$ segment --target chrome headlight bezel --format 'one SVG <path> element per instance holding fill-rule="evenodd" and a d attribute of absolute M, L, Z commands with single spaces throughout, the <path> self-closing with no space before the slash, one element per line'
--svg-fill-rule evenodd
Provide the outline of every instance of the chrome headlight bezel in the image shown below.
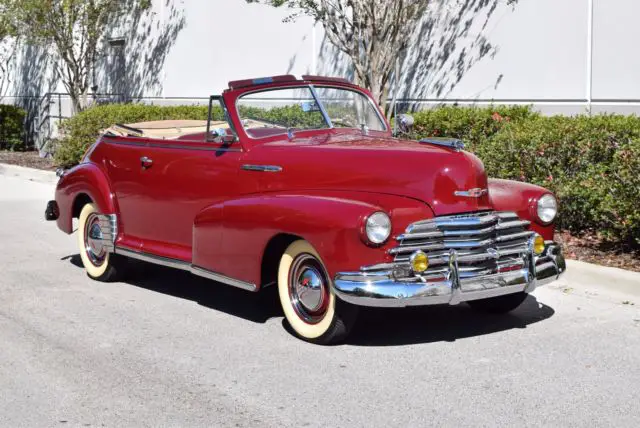
<path fill-rule="evenodd" d="M 364 223 L 364 234 L 368 243 L 377 246 L 382 245 L 388 241 L 392 231 L 392 224 L 389 215 L 381 211 L 377 211 L 367 217 Z"/>
<path fill-rule="evenodd" d="M 538 219 L 542 224 L 547 225 L 552 224 L 557 217 L 558 211 L 558 204 L 557 200 L 555 196 L 549 193 L 550 194 L 546 194 L 539 198 L 536 204 L 536 215 Z"/>

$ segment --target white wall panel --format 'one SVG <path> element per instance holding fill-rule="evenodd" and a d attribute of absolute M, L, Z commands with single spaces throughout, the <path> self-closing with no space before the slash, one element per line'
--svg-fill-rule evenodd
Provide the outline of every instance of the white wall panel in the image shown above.
<path fill-rule="evenodd" d="M 617 99 L 631 99 L 640 100 L 640 56 L 638 52 L 640 44 L 640 2 L 636 0 L 594 0 L 594 7 L 593 98 L 610 100 Z"/>

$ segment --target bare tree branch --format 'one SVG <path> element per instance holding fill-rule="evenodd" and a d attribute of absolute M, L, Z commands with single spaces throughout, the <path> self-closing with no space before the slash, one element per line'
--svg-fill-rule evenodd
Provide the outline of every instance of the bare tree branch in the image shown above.
<path fill-rule="evenodd" d="M 394 71 L 396 58 L 404 56 L 410 40 L 419 27 L 419 23 L 426 12 L 431 0 L 271 0 L 247 0 L 247 2 L 268 4 L 277 7 L 287 7 L 293 11 L 293 17 L 303 14 L 311 17 L 322 24 L 328 41 L 351 59 L 357 83 L 370 89 L 380 104 L 384 108 L 386 104 L 389 83 Z"/>

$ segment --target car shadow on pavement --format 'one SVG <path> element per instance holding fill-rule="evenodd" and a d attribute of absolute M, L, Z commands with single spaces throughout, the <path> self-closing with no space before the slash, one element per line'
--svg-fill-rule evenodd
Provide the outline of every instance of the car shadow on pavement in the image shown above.
<path fill-rule="evenodd" d="M 486 335 L 514 329 L 523 329 L 532 324 L 548 319 L 556 312 L 550 307 L 537 301 L 534 296 L 529 295 L 520 307 L 510 313 L 502 315 L 487 314 L 476 311 L 465 304 L 454 306 L 431 306 L 395 309 L 368 308 L 361 312 L 354 330 L 347 340 L 347 344 L 359 346 L 392 346 L 446 341 L 450 342 L 460 339 Z"/>
<path fill-rule="evenodd" d="M 514 329 L 523 329 L 530 325 L 547 319 L 553 316 L 555 312 L 552 308 L 539 302 L 532 296 L 528 296 L 524 303 L 513 312 L 505 315 L 491 315 L 475 311 L 465 304 L 457 306 L 433 306 L 392 309 L 362 308 L 354 330 L 347 339 L 345 345 L 364 346 L 391 346 L 448 341 L 491 334 Z M 206 279 L 195 276 L 187 272 L 130 259 L 129 271 L 124 283 L 147 290 L 195 302 L 202 306 L 226 313 L 256 323 L 266 323 L 270 318 L 284 317 L 280 306 L 276 287 L 270 287 L 258 293 L 252 293 Z M 83 268 L 79 254 L 62 259 L 68 260 L 76 267 Z M 293 335 L 289 326 L 283 318 L 283 326 Z"/>
<path fill-rule="evenodd" d="M 130 259 L 126 277 L 123 282 L 136 287 L 182 299 L 190 300 L 206 307 L 257 323 L 264 323 L 272 318 L 284 316 L 279 305 L 276 287 L 270 287 L 259 293 L 253 293 L 220 283 L 193 275 L 188 272 Z M 79 254 L 62 259 L 69 260 L 75 267 L 84 268 Z"/>

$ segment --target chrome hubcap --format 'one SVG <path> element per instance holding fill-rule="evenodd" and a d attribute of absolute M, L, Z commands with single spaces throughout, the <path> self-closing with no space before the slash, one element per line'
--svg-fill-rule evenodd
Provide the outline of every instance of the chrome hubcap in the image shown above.
<path fill-rule="evenodd" d="M 323 319 L 328 307 L 329 299 L 329 288 L 327 279 L 321 264 L 316 258 L 309 254 L 301 254 L 294 262 L 290 270 L 289 281 L 289 297 L 294 308 L 299 317 L 306 322 L 312 324 L 318 323 Z"/>
<path fill-rule="evenodd" d="M 84 234 L 85 251 L 89 259 L 95 266 L 99 266 L 103 263 L 106 256 L 106 252 L 104 247 L 102 230 L 101 230 L 99 217 L 95 214 L 91 214 L 87 219 Z"/>

